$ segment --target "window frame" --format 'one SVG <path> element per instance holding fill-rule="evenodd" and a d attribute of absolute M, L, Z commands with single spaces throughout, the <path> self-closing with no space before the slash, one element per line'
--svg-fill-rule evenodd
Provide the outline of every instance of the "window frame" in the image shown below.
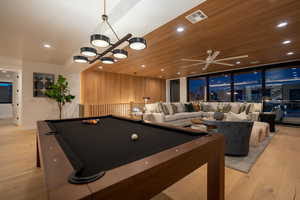
<path fill-rule="evenodd" d="M 207 99 L 204 101 L 209 102 L 211 102 L 209 98 L 209 90 L 210 92 L 209 85 L 209 77 L 214 76 L 228 74 L 231 78 L 231 102 L 235 102 L 234 95 L 234 80 L 233 78 L 234 74 L 241 73 L 245 72 L 244 73 L 256 71 L 261 71 L 262 80 L 261 81 L 261 90 L 262 98 L 266 96 L 266 70 L 271 69 L 279 68 L 283 68 L 300 67 L 300 60 L 296 61 L 281 63 L 277 63 L 265 65 L 256 66 L 242 69 L 223 71 L 224 72 L 209 73 L 201 75 L 191 76 L 186 77 L 187 83 L 187 102 L 192 101 L 189 97 L 190 79 L 195 78 L 205 77 L 207 81 L 206 84 L 207 89 L 206 90 L 206 95 Z M 222 102 L 220 101 L 213 101 L 216 102 Z"/>

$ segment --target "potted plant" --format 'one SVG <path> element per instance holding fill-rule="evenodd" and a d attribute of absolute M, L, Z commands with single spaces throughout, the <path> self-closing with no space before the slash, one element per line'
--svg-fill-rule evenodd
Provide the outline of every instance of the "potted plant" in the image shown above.
<path fill-rule="evenodd" d="M 46 95 L 50 98 L 55 100 L 57 103 L 59 110 L 59 119 L 62 119 L 62 113 L 63 107 L 66 103 L 70 103 L 76 97 L 70 94 L 70 89 L 67 81 L 66 78 L 61 75 L 59 75 L 57 81 L 57 82 L 50 86 L 50 89 L 46 91 Z"/>

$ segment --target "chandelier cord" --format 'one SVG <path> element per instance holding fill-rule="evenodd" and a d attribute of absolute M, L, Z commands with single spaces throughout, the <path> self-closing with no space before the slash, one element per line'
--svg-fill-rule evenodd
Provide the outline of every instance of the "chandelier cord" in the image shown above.
<path fill-rule="evenodd" d="M 106 15 L 106 0 L 102 0 L 104 1 L 104 15 Z"/>
<path fill-rule="evenodd" d="M 111 25 L 108 21 L 108 19 L 106 22 L 113 33 L 119 42 L 119 40 L 120 40 L 118 36 L 115 31 Z"/>
<path fill-rule="evenodd" d="M 108 15 L 106 13 L 106 0 L 103 0 L 104 4 L 104 14 L 102 15 L 103 23 L 105 23 L 105 21 L 113 33 L 114 35 L 117 39 L 119 42 L 120 39 L 117 34 L 116 32 L 111 25 L 108 20 Z"/>

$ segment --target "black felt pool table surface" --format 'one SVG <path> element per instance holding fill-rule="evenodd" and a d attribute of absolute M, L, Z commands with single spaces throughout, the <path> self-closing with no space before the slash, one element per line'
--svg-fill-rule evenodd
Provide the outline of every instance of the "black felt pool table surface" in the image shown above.
<path fill-rule="evenodd" d="M 49 126 L 57 132 L 56 137 L 58 141 L 74 168 L 76 168 L 76 162 L 71 162 L 75 155 L 80 161 L 84 165 L 83 176 L 89 176 L 100 172 L 109 170 L 117 167 L 146 157 L 159 152 L 196 139 L 204 135 L 198 135 L 170 128 L 166 128 L 145 123 L 141 121 L 133 121 L 112 116 L 108 116 L 104 117 L 99 117 L 100 121 L 97 125 L 86 124 L 82 123 L 82 120 L 72 120 L 48 121 Z M 136 141 L 131 140 L 131 135 L 135 133 L 140 138 Z M 73 156 L 71 156 L 67 153 L 71 149 Z M 64 142 L 61 142 L 60 136 Z"/>

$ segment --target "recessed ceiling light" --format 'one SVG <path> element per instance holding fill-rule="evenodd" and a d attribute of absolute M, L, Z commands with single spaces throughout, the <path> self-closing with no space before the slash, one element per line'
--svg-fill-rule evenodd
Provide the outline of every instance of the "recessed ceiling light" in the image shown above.
<path fill-rule="evenodd" d="M 282 22 L 278 24 L 277 27 L 280 28 L 284 27 L 288 25 L 288 22 Z"/>
<path fill-rule="evenodd" d="M 177 75 L 180 75 L 182 73 L 178 72 L 177 71 Z"/>
<path fill-rule="evenodd" d="M 141 65 L 142 68 L 145 68 L 147 66 L 145 65 Z"/>
<path fill-rule="evenodd" d="M 286 40 L 281 43 L 283 44 L 287 44 L 291 43 L 291 40 Z"/>
<path fill-rule="evenodd" d="M 103 66 L 99 66 L 98 68 L 102 70 L 103 68 Z"/>
<path fill-rule="evenodd" d="M 179 27 L 175 30 L 177 30 L 177 32 L 183 32 L 185 29 L 183 27 Z"/>
<path fill-rule="evenodd" d="M 2 70 L 3 73 L 7 73 L 7 71 L 6 70 Z"/>
<path fill-rule="evenodd" d="M 51 45 L 49 44 L 44 44 L 43 47 L 46 48 L 51 48 Z"/>
<path fill-rule="evenodd" d="M 287 55 L 293 55 L 295 53 L 293 52 L 288 52 Z"/>
<path fill-rule="evenodd" d="M 241 64 L 241 62 L 239 61 L 237 61 L 236 64 Z"/>
<path fill-rule="evenodd" d="M 161 72 L 165 71 L 165 68 L 164 70 L 162 67 Z"/>

